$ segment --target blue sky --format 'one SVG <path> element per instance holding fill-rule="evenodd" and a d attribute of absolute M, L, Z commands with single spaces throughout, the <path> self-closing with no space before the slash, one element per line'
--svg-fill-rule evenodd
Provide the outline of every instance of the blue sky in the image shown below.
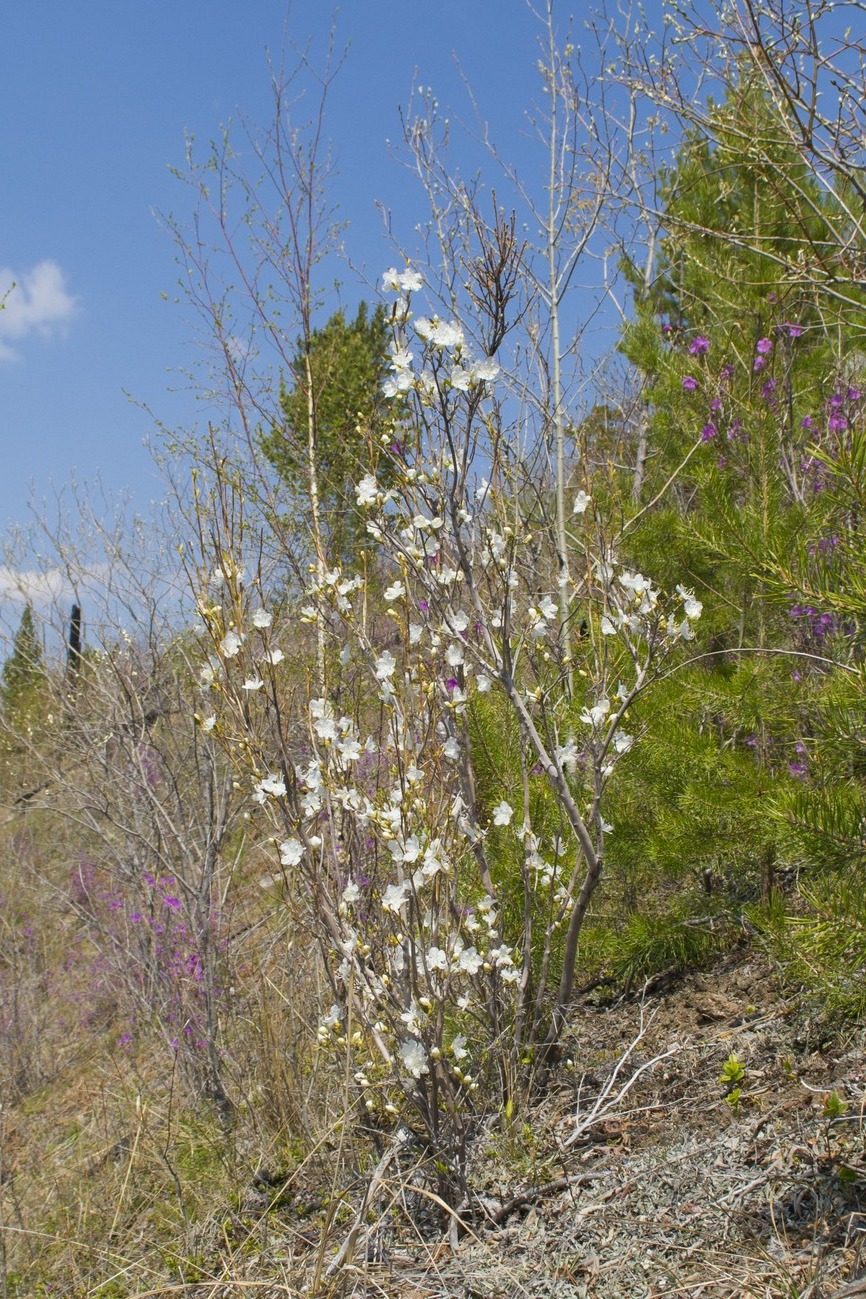
<path fill-rule="evenodd" d="M 191 196 L 169 171 L 183 161 L 186 131 L 204 145 L 237 113 L 265 123 L 270 111 L 267 51 L 277 58 L 283 44 L 312 45 L 314 60 L 324 52 L 332 14 L 324 0 L 255 0 L 243 6 L 235 0 L 149 0 L 145 5 L 96 0 L 70 6 L 35 0 L 5 7 L 0 36 L 0 173 L 4 180 L 0 219 L 0 286 L 17 283 L 0 318 L 0 528 L 26 520 L 31 481 L 39 498 L 50 497 L 74 474 L 82 481 L 99 476 L 110 489 L 129 487 L 141 507 L 162 490 L 142 444 L 154 427 L 141 402 L 171 426 L 195 417 L 195 405 L 180 373 L 195 360 L 195 324 L 170 298 L 178 276 L 172 243 L 153 215 L 170 210 L 182 223 L 191 209 Z M 415 199 L 407 178 L 390 156 L 387 141 L 399 135 L 398 107 L 406 102 L 415 72 L 443 101 L 468 112 L 454 53 L 501 137 L 513 137 L 518 148 L 522 110 L 537 88 L 534 44 L 539 29 L 523 0 L 437 0 L 436 6 L 383 0 L 347 0 L 336 19 L 338 45 L 350 46 L 330 104 L 327 130 L 335 145 L 339 174 L 335 196 L 350 227 L 345 239 L 354 257 L 374 278 L 392 260 L 375 202 L 394 208 L 395 225 L 411 230 L 406 209 Z M 498 57 L 490 57 L 493 30 Z"/>

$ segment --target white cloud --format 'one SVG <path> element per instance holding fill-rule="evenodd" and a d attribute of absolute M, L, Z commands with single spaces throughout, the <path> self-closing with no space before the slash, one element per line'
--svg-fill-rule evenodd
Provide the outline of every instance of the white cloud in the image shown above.
<path fill-rule="evenodd" d="M 4 304 L 0 312 L 0 361 L 17 359 L 17 352 L 12 345 L 32 335 L 49 336 L 73 316 L 76 309 L 76 299 L 66 290 L 64 274 L 58 264 L 51 260 L 42 260 L 29 271 L 17 276 L 10 268 L 0 267 L 0 303 Z"/>
<path fill-rule="evenodd" d="M 71 599 L 73 594 L 67 575 L 60 568 L 52 568 L 44 571 L 32 570 L 22 570 L 5 565 L 0 565 L 0 600 L 6 600 L 22 605 L 30 604 L 39 606 L 52 603 L 60 599 Z"/>

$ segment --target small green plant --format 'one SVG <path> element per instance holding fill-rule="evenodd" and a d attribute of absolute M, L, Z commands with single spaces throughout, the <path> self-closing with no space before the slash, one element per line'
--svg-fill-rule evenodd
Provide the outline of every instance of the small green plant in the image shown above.
<path fill-rule="evenodd" d="M 832 1152 L 835 1123 L 843 1118 L 847 1112 L 849 1107 L 847 1101 L 834 1088 L 824 1096 L 822 1110 L 822 1114 L 825 1121 L 824 1139 L 826 1144 L 826 1153 L 828 1157 L 832 1157 Z M 845 1184 L 850 1182 L 850 1174 L 852 1170 L 843 1168 L 839 1170 L 840 1180 Z"/>
<path fill-rule="evenodd" d="M 731 1053 L 723 1067 L 719 1082 L 725 1086 L 726 1090 L 724 1099 L 735 1116 L 739 1114 L 742 1098 L 742 1084 L 745 1078 L 745 1068 L 735 1053 Z"/>
<path fill-rule="evenodd" d="M 823 1110 L 823 1116 L 830 1121 L 843 1117 L 849 1108 L 847 1102 L 840 1096 L 836 1090 L 831 1090 L 824 1099 Z"/>

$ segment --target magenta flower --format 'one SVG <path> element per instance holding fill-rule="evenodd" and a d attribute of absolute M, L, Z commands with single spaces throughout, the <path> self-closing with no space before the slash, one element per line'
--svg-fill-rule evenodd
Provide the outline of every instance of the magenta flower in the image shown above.
<path fill-rule="evenodd" d="M 693 355 L 704 355 L 708 352 L 710 345 L 710 340 L 704 336 L 699 335 L 694 338 L 689 347 L 689 352 Z"/>
<path fill-rule="evenodd" d="M 716 425 L 710 421 L 704 427 L 701 434 L 701 440 L 707 442 L 716 437 L 718 431 Z"/>
<path fill-rule="evenodd" d="M 804 331 L 803 326 L 797 323 L 789 322 L 785 322 L 781 327 L 787 334 L 789 338 L 794 339 L 800 337 Z"/>
<path fill-rule="evenodd" d="M 756 345 L 756 351 L 758 355 L 765 356 L 769 354 L 772 350 L 773 346 L 772 340 L 766 337 L 759 340 Z"/>
<path fill-rule="evenodd" d="M 807 415 L 803 419 L 801 423 L 801 427 L 803 430 L 810 431 L 814 428 L 814 422 L 812 417 Z"/>
<path fill-rule="evenodd" d="M 694 392 L 698 387 L 698 381 L 691 376 L 688 376 L 683 379 L 682 384 L 683 389 L 688 392 Z"/>

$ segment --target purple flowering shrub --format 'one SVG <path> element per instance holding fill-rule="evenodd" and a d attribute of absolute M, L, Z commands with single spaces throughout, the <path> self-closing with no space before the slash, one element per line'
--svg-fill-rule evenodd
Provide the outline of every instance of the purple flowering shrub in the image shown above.
<path fill-rule="evenodd" d="M 142 1034 L 155 1028 L 194 1076 L 201 1072 L 196 1058 L 209 1056 L 213 1028 L 210 999 L 222 999 L 223 986 L 216 968 L 224 964 L 228 945 L 223 935 L 223 915 L 212 905 L 201 922 L 184 900 L 185 891 L 174 876 L 143 871 L 137 879 L 120 880 L 91 861 L 82 858 L 69 873 L 69 897 L 89 942 L 79 944 L 78 959 L 88 962 L 92 992 L 96 997 L 111 989 L 114 1001 L 112 1018 L 119 1048 L 132 1049 Z"/>
<path fill-rule="evenodd" d="M 35 917 L 14 895 L 0 890 L 0 1084 L 4 1100 L 18 1099 L 42 1086 L 53 1072 L 47 1029 L 57 1010 L 49 1010 L 49 997 L 54 993 Z"/>

